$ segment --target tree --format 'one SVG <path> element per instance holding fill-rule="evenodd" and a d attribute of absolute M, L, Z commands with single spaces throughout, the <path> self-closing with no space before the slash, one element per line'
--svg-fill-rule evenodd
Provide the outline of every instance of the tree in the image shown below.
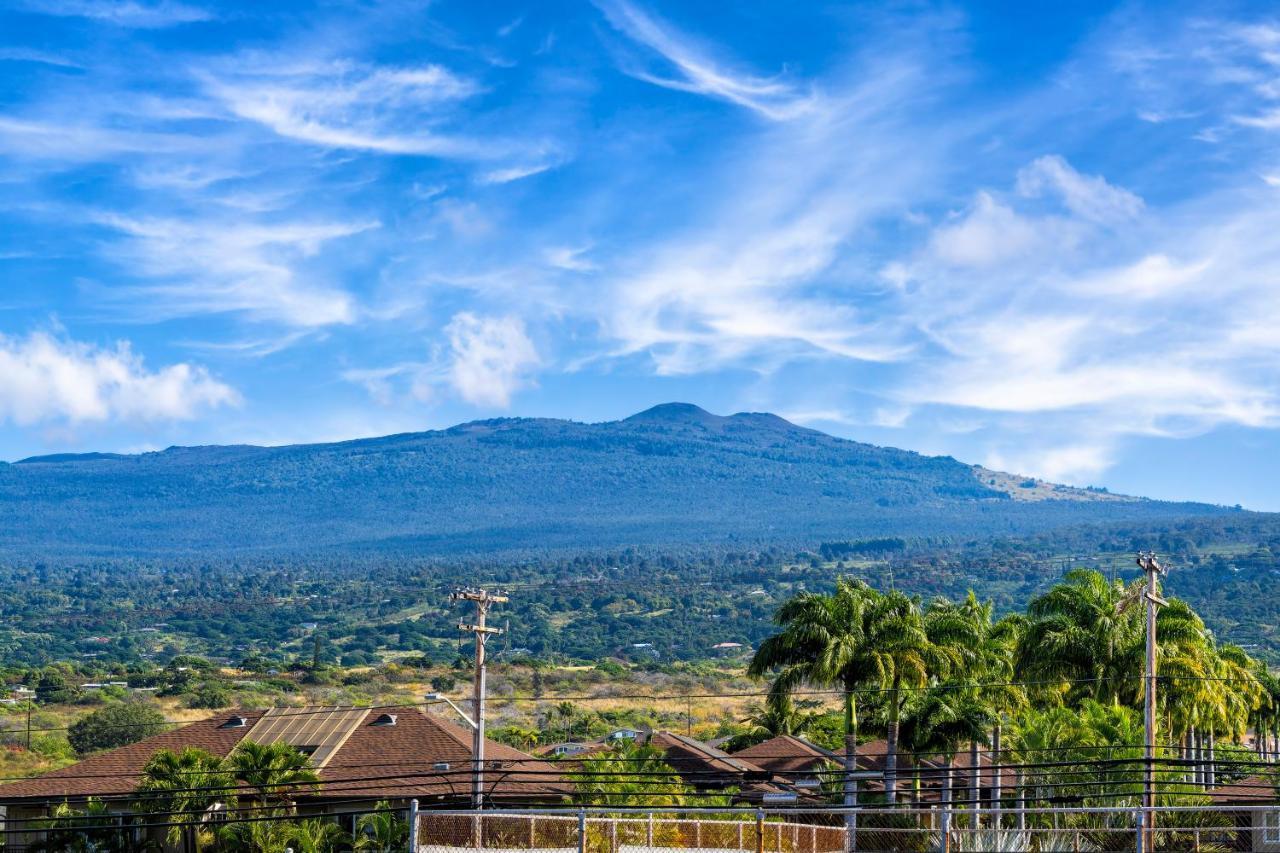
<path fill-rule="evenodd" d="M 995 621 L 993 602 L 980 602 L 971 589 L 964 601 L 957 605 L 943 598 L 932 602 L 925 615 L 926 629 L 934 643 L 960 650 L 962 668 L 955 673 L 958 682 L 967 685 L 975 699 L 985 705 L 991 716 L 990 748 L 992 768 L 999 767 L 1003 722 L 1006 717 L 1027 704 L 1025 688 L 1014 683 L 1013 659 L 1018 642 L 1025 630 L 1025 619 L 1019 615 L 1010 615 Z M 980 786 L 978 740 L 970 741 L 970 798 L 976 801 Z M 998 768 L 991 771 L 992 802 L 999 813 L 1002 780 Z"/>
<path fill-rule="evenodd" d="M 100 750 L 111 749 L 134 743 L 162 732 L 166 729 L 166 722 L 162 713 L 154 706 L 136 701 L 108 705 L 93 712 L 71 725 L 68 731 L 68 741 L 79 756 Z"/>
<path fill-rule="evenodd" d="M 296 853 L 329 853 L 334 850 L 345 849 L 350 842 L 350 836 L 333 820 L 320 818 L 291 821 L 288 825 L 289 848 Z M 407 827 L 404 841 L 400 847 L 378 848 L 389 850 L 399 850 L 407 845 Z M 361 849 L 357 843 L 355 849 Z"/>
<path fill-rule="evenodd" d="M 392 853 L 403 849 L 408 845 L 410 830 L 408 822 L 402 819 L 398 810 L 392 808 L 387 801 L 380 801 L 375 804 L 374 811 L 360 816 L 355 823 L 354 842 L 354 850 L 372 853 Z"/>
<path fill-rule="evenodd" d="M 853 803 L 855 787 L 851 775 L 856 769 L 857 716 L 856 691 L 880 675 L 868 645 L 866 618 L 878 595 L 868 584 L 841 576 L 833 593 L 803 593 L 788 600 L 779 607 L 773 621 L 782 629 L 761 643 L 749 666 L 748 673 L 755 678 L 777 671 L 773 689 L 788 693 L 803 683 L 821 687 L 839 687 L 843 694 L 845 745 L 845 804 Z"/>
<path fill-rule="evenodd" d="M 61 704 L 73 701 L 76 697 L 77 691 L 68 681 L 65 674 L 61 670 L 54 667 L 49 667 L 43 671 L 35 687 L 35 697 L 38 702 L 45 705 L 52 704 Z"/>
<path fill-rule="evenodd" d="M 694 792 L 665 760 L 663 752 L 647 744 L 640 745 L 624 741 L 612 748 L 609 752 L 581 760 L 581 771 L 575 778 L 575 796 L 583 805 L 631 807 L 682 806 Z M 707 805 L 700 800 L 698 805 Z"/>
<path fill-rule="evenodd" d="M 234 791 L 227 790 L 229 778 L 222 770 L 222 760 L 200 748 L 188 747 L 179 752 L 166 749 L 156 752 L 144 767 L 137 791 L 140 795 L 139 810 L 162 814 L 165 822 L 195 821 L 216 803 L 234 804 Z M 184 832 L 182 826 L 174 825 L 168 828 L 166 837 L 170 845 L 182 844 L 184 850 L 195 852 L 195 830 Z"/>
<path fill-rule="evenodd" d="M 896 803 L 898 744 L 899 727 L 904 698 L 903 687 L 924 687 L 932 676 L 945 676 L 962 658 L 959 645 L 942 645 L 934 642 L 929 636 L 917 601 L 901 592 L 891 590 L 874 600 L 868 612 L 865 640 L 881 686 L 887 690 L 887 724 L 885 774 L 886 801 L 891 805 Z"/>
<path fill-rule="evenodd" d="M 125 853 L 131 849 L 129 827 L 122 825 L 112 826 L 116 818 L 100 799 L 90 798 L 83 809 L 78 809 L 65 802 L 54 807 L 50 818 L 32 824 L 32 828 L 43 831 L 44 838 L 28 847 L 34 853 Z"/>
<path fill-rule="evenodd" d="M 747 735 L 757 738 L 756 742 L 783 735 L 801 736 L 820 714 L 812 711 L 800 710 L 791 692 L 776 684 L 770 691 L 763 706 L 753 706 L 749 715 L 744 721 L 752 726 Z"/>
<path fill-rule="evenodd" d="M 945 835 L 949 828 L 954 758 L 962 744 L 988 743 L 988 732 L 994 719 L 991 708 L 972 687 L 960 687 L 939 686 L 928 689 L 912 703 L 902 721 L 901 733 L 903 742 L 916 754 L 918 762 L 926 755 L 941 755 L 941 796 L 944 812 L 942 831 Z M 972 807 L 977 810 L 976 800 Z"/>
<path fill-rule="evenodd" d="M 310 766 L 309 757 L 288 743 L 280 741 L 265 745 L 243 740 L 228 757 L 225 766 L 235 780 L 246 786 L 245 796 L 250 796 L 265 805 L 282 807 L 286 813 L 292 813 L 297 793 L 315 789 L 319 783 L 319 776 Z"/>

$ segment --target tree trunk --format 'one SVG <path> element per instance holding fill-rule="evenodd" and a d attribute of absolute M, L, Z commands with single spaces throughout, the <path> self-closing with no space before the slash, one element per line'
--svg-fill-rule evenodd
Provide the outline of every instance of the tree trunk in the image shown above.
<path fill-rule="evenodd" d="M 952 804 L 952 765 L 954 761 L 954 755 L 946 755 L 945 760 L 945 765 L 942 772 L 941 791 L 940 797 L 942 810 L 940 824 L 941 843 L 939 849 L 945 851 L 950 849 L 948 838 L 951 828 Z"/>
<path fill-rule="evenodd" d="M 1016 803 L 1018 810 L 1016 822 L 1016 826 L 1019 832 L 1024 832 L 1026 829 L 1026 812 L 1027 802 L 1025 786 L 1025 781 L 1022 770 L 1016 770 L 1015 775 L 1017 792 L 1016 797 Z"/>
<path fill-rule="evenodd" d="M 1201 785 L 1203 781 L 1203 769 L 1200 760 L 1199 737 L 1199 733 L 1194 726 L 1189 730 L 1190 752 L 1190 760 L 1192 764 L 1192 783 L 1195 787 Z"/>
<path fill-rule="evenodd" d="M 890 694 L 890 711 L 887 729 L 884 783 L 887 804 L 891 806 L 896 805 L 897 781 L 897 757 L 900 710 L 900 680 L 895 676 Z"/>
<path fill-rule="evenodd" d="M 857 770 L 857 724 L 855 699 L 851 690 L 845 690 L 845 744 L 843 794 L 843 804 L 848 807 L 857 806 L 857 782 L 854 776 Z M 851 812 L 845 816 L 847 849 L 852 850 L 856 849 L 857 816 Z"/>
<path fill-rule="evenodd" d="M 980 776 L 980 753 L 978 741 L 971 741 L 969 751 L 969 807 L 972 813 L 970 824 L 971 829 L 978 829 L 980 810 L 981 781 Z"/>
<path fill-rule="evenodd" d="M 1001 748 L 1002 725 L 998 720 L 993 726 L 992 731 L 991 764 L 992 768 L 991 779 L 991 798 L 993 814 L 992 824 L 994 828 L 999 829 L 1001 825 L 1001 795 L 1002 791 Z"/>
<path fill-rule="evenodd" d="M 1209 789 L 1216 786 L 1215 742 L 1215 733 L 1211 727 L 1207 735 L 1208 746 L 1207 767 L 1207 777 L 1206 784 Z"/>

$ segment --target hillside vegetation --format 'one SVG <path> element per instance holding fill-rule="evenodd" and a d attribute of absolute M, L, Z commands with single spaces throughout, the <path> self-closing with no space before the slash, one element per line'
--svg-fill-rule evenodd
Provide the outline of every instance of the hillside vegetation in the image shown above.
<path fill-rule="evenodd" d="M 1222 508 L 1112 497 L 1030 481 L 1021 501 L 1016 480 L 953 460 L 839 439 L 766 414 L 713 415 L 694 406 L 668 403 L 618 422 L 587 424 L 547 419 L 508 419 L 474 422 L 444 430 L 338 443 L 267 448 L 250 446 L 177 447 L 138 455 L 95 454 L 40 457 L 0 466 L 0 553 L 44 560 L 198 555 L 203 558 L 342 553 L 453 557 L 468 554 L 536 555 L 630 546 L 810 544 L 820 541 L 880 537 L 980 537 L 1023 534 L 1080 523 L 1215 514 Z"/>

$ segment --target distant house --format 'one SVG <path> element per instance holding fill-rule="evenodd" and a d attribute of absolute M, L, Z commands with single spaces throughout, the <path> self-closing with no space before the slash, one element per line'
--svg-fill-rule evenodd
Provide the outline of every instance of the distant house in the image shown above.
<path fill-rule="evenodd" d="M 733 753 L 736 758 L 747 760 L 776 775 L 785 777 L 792 781 L 819 779 L 821 772 L 842 761 L 842 757 L 833 752 L 802 738 L 790 735 L 781 735 Z"/>
<path fill-rule="evenodd" d="M 0 810 L 11 821 L 44 817 L 60 803 L 82 804 L 91 797 L 101 799 L 112 811 L 133 812 L 132 800 L 145 763 L 158 751 L 197 747 L 219 756 L 226 756 L 243 740 L 267 743 L 283 741 L 308 754 L 322 781 L 318 790 L 297 797 L 300 814 L 357 811 L 360 803 L 384 800 L 401 809 L 414 797 L 425 807 L 466 807 L 471 796 L 471 732 L 414 706 L 380 709 L 317 707 L 228 712 L 116 749 L 98 753 L 77 764 L 35 778 L 0 786 Z M 503 744 L 486 741 L 485 800 L 493 804 L 561 803 L 573 789 L 556 767 Z M 6 852 L 22 851 L 40 840 L 38 831 L 9 837 Z M 347 813 L 339 819 L 349 831 L 355 816 Z M 140 836 L 131 842 L 141 848 L 149 839 Z"/>
<path fill-rule="evenodd" d="M 578 742 L 564 742 L 539 748 L 535 754 L 559 757 L 577 755 L 588 752 L 592 748 L 589 744 Z"/>
<path fill-rule="evenodd" d="M 1247 833 L 1249 837 L 1237 839 L 1244 843 L 1233 849 L 1247 849 L 1272 853 L 1280 850 L 1280 802 L 1275 781 L 1261 776 L 1252 776 L 1234 783 L 1216 788 L 1209 792 L 1210 801 L 1222 813 L 1232 816 L 1238 831 L 1243 834 Z M 1248 809 L 1232 808 L 1245 805 Z M 1275 808 L 1257 808 L 1263 806 L 1272 806 Z"/>
<path fill-rule="evenodd" d="M 634 741 L 642 735 L 643 731 L 630 728 L 621 728 L 611 732 L 606 738 L 607 741 L 614 742 L 624 740 Z"/>
<path fill-rule="evenodd" d="M 666 731 L 654 731 L 647 737 L 646 744 L 662 752 L 665 760 L 687 784 L 702 792 L 716 792 L 736 789 L 735 802 L 762 803 L 766 796 L 786 793 L 782 786 L 771 784 L 773 774 L 753 762 L 737 757 L 690 737 Z"/>

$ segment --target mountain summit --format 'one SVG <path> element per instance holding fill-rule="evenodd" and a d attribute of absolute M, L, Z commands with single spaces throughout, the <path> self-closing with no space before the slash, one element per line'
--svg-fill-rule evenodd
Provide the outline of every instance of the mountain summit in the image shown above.
<path fill-rule="evenodd" d="M 0 551 L 25 557 L 79 559 L 135 555 L 215 558 L 309 552 L 390 553 L 440 557 L 470 553 L 525 553 L 636 546 L 795 544 L 883 536 L 975 536 L 1024 533 L 1068 524 L 1221 512 L 1220 508 L 1108 496 L 1000 474 L 956 461 L 840 439 L 763 412 L 718 416 L 688 403 L 667 403 L 615 422 L 586 424 L 562 420 L 510 418 L 473 422 L 442 430 L 315 445 L 178 447 L 140 455 L 58 454 L 0 466 Z"/>

